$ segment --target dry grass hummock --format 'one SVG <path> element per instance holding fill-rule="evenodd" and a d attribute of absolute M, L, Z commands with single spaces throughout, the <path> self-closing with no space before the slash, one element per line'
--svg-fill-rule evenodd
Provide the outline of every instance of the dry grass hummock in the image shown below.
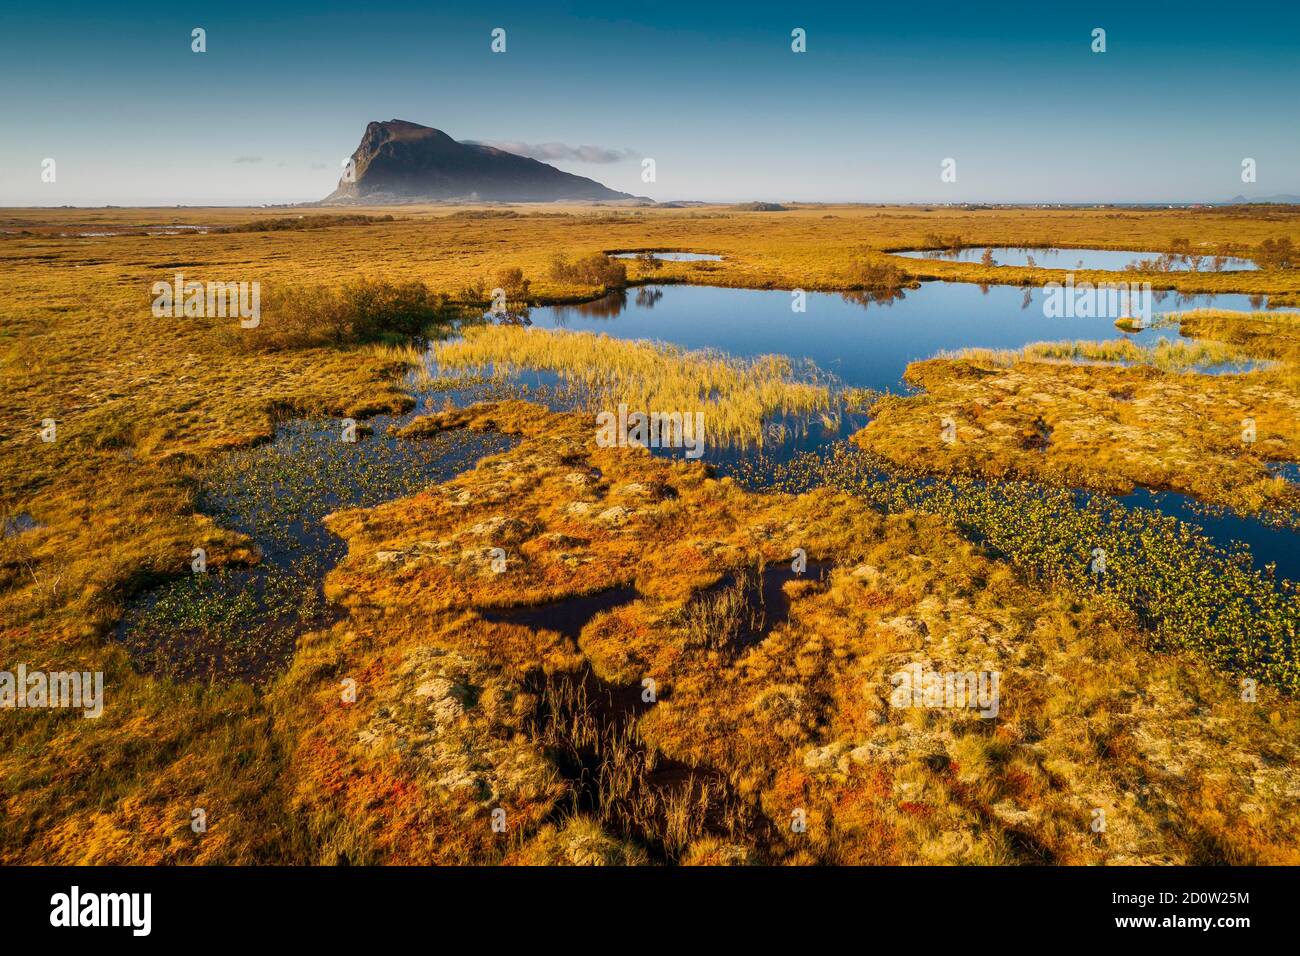
<path fill-rule="evenodd" d="M 873 407 L 874 420 L 854 438 L 859 445 L 911 469 L 995 478 L 1025 478 L 1123 493 L 1136 486 L 1177 491 L 1242 512 L 1271 511 L 1286 519 L 1300 504 L 1295 485 L 1271 473 L 1269 463 L 1300 460 L 1300 313 L 1198 310 L 1162 316 L 1162 324 L 1178 327 L 1185 338 L 1145 345 L 1132 341 L 1035 343 L 1020 350 L 969 349 L 912 364 L 906 379 L 927 389 L 921 396 L 886 398 Z M 1232 365 L 1257 367 L 1243 374 L 1196 374 L 1198 370 Z M 956 428 L 945 437 L 944 422 Z"/>
<path fill-rule="evenodd" d="M 638 864 L 653 847 L 684 863 L 1295 863 L 1300 829 L 1296 703 L 1262 682 L 1257 702 L 1243 701 L 1238 684 L 1190 654 L 1152 652 L 1132 619 L 1076 592 L 1028 585 L 933 516 L 881 513 L 854 495 L 824 489 L 801 495 L 748 493 L 704 467 L 592 444 L 588 417 L 506 401 L 456 411 L 458 424 L 521 435 L 520 445 L 423 494 L 337 514 L 328 523 L 349 548 L 325 586 L 347 609 L 348 619 L 308 638 L 272 701 L 289 753 L 291 798 L 319 861 Z M 785 583 L 786 613 L 769 617 L 760 641 L 742 646 L 701 639 L 700 625 L 766 612 L 740 591 L 717 600 L 731 576 L 788 559 L 794 546 L 825 563 L 826 574 Z M 913 665 L 930 672 L 998 672 L 1000 710 L 990 720 L 965 707 L 898 705 L 894 676 Z M 558 703 L 553 688 L 569 687 L 588 669 L 617 693 L 610 702 L 628 721 L 617 738 L 602 737 L 591 699 Z M 611 587 L 628 591 L 627 601 L 557 631 L 567 603 Z M 570 767 L 561 780 L 546 759 L 570 747 L 599 757 L 593 768 Z M 500 617 L 500 609 L 524 601 L 557 609 L 530 622 Z M 361 691 L 354 704 L 340 705 L 338 681 L 352 675 Z M 493 572 L 486 556 L 493 545 L 508 552 L 504 571 Z M 654 704 L 640 697 L 647 677 L 659 688 Z M 1107 814 L 1104 834 L 1090 826 L 1097 807 Z M 596 797 L 589 805 L 572 798 L 584 786 Z M 491 827 L 497 809 L 504 810 L 505 833 Z M 789 826 L 796 810 L 808 824 L 801 833 Z"/>
<path fill-rule="evenodd" d="M 1172 313 L 1166 318 L 1179 324 L 1183 335 L 1235 347 L 1242 353 L 1255 357 L 1289 362 L 1294 365 L 1300 365 L 1300 313 L 1288 312 L 1246 312 L 1230 310 L 1201 309 L 1180 313 Z"/>
<path fill-rule="evenodd" d="M 1165 371 L 1195 358 L 1218 357 L 1217 347 L 1173 344 L 1133 353 L 1150 364 L 1128 366 L 1047 361 L 1043 356 L 1057 353 L 1061 359 L 1127 353 L 1132 347 L 1124 344 L 1037 346 L 1017 355 L 975 353 L 914 363 L 907 369 L 907 381 L 924 389 L 922 395 L 885 397 L 872 407 L 873 419 L 853 440 L 896 465 L 923 472 L 1034 480 L 1124 494 L 1137 486 L 1176 491 L 1243 512 L 1287 511 L 1298 506 L 1295 487 L 1269 470 L 1270 461 L 1300 461 L 1300 397 L 1291 380 L 1291 368 L 1220 375 Z"/>
<path fill-rule="evenodd" d="M 1251 357 L 1238 348 L 1219 342 L 1192 342 L 1162 339 L 1148 346 L 1125 338 L 1101 342 L 1087 340 L 1033 343 L 1021 349 L 997 349 L 977 348 L 940 352 L 938 358 L 976 361 L 993 366 L 1010 367 L 1021 361 L 1063 362 L 1126 365 L 1145 365 L 1169 372 L 1195 371 L 1225 365 L 1251 363 Z"/>
<path fill-rule="evenodd" d="M 783 356 L 764 356 L 745 361 L 707 350 L 690 351 L 665 343 L 621 340 L 593 333 L 534 329 L 505 325 L 467 328 L 463 339 L 437 344 L 434 355 L 441 368 L 464 372 L 491 369 L 502 377 L 523 369 L 551 372 L 580 391 L 586 404 L 594 410 L 615 408 L 622 403 L 634 411 L 702 411 L 709 441 L 739 445 L 762 444 L 764 426 L 774 415 L 802 415 L 826 410 L 832 403 L 827 385 L 797 380 L 794 364 Z"/>

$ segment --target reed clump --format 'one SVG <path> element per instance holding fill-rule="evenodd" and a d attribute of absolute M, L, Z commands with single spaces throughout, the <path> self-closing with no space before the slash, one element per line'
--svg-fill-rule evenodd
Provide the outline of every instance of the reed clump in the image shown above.
<path fill-rule="evenodd" d="M 1019 362 L 1061 362 L 1148 366 L 1167 372 L 1195 371 L 1226 364 L 1249 362 L 1251 358 L 1235 347 L 1217 342 L 1192 342 L 1162 338 L 1151 344 L 1142 344 L 1125 338 L 1100 342 L 1085 340 L 1033 343 L 1021 349 L 991 349 L 977 348 L 939 352 L 939 358 L 968 360 L 989 366 L 1010 367 Z"/>
<path fill-rule="evenodd" d="M 433 355 L 441 368 L 460 372 L 490 370 L 503 377 L 525 370 L 550 372 L 580 391 L 585 405 L 593 410 L 612 409 L 623 403 L 633 411 L 677 410 L 686 413 L 702 411 L 709 440 L 734 445 L 761 444 L 766 423 L 776 415 L 803 415 L 828 409 L 832 403 L 829 386 L 798 380 L 793 362 L 779 355 L 743 360 L 709 350 L 690 351 L 666 343 L 621 340 L 594 333 L 532 329 L 509 325 L 467 327 L 462 338 L 437 344 Z"/>
<path fill-rule="evenodd" d="M 1300 364 L 1300 312 L 1248 312 L 1232 310 L 1201 309 L 1169 314 L 1169 320 L 1178 324 L 1183 335 L 1237 347 L 1243 353 L 1251 356 Z"/>

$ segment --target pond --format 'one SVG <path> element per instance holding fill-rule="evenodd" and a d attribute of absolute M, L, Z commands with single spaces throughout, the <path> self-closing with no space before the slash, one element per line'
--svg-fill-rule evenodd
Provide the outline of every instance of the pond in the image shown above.
<path fill-rule="evenodd" d="M 530 309 L 526 321 L 543 328 L 593 331 L 622 339 L 656 339 L 692 349 L 713 348 L 742 358 L 774 353 L 810 361 L 848 386 L 900 392 L 911 391 L 901 378 L 909 362 L 968 347 L 1019 349 L 1031 343 L 1058 340 L 1112 340 L 1123 336 L 1145 344 L 1178 337 L 1175 329 L 1147 329 L 1124 336 L 1109 318 L 1045 318 L 1043 289 L 929 281 L 919 288 L 877 298 L 863 293 L 807 293 L 804 312 L 793 312 L 791 292 L 673 284 L 650 285 L 619 291 L 588 303 Z M 1300 580 L 1300 553 L 1294 532 L 1251 518 L 1203 507 L 1181 494 L 1141 490 L 1121 500 L 1128 505 L 1153 509 L 1200 527 L 1215 544 L 1248 543 L 1258 566 L 1276 561 L 1281 575 Z M 830 421 L 781 422 L 781 435 L 764 446 L 762 458 L 780 463 L 842 442 L 868 422 L 866 414 L 846 412 Z M 1260 297 L 1234 294 L 1198 295 L 1156 292 L 1154 309 L 1157 313 L 1205 308 L 1258 311 L 1265 305 Z M 704 459 L 726 471 L 752 471 L 754 452 L 709 446 Z M 530 389 L 545 389 L 559 384 L 556 375 L 526 371 L 516 379 Z M 1277 469 L 1294 480 L 1294 465 Z"/>
<path fill-rule="evenodd" d="M 321 586 L 324 576 L 346 552 L 346 544 L 327 530 L 322 520 L 328 513 L 347 507 L 367 507 L 415 493 L 473 467 L 480 458 L 508 449 L 515 441 L 504 435 L 455 430 L 420 441 L 399 440 L 388 433 L 388 426 L 404 424 L 426 408 L 403 415 L 372 417 L 349 442 L 338 419 L 292 420 L 279 425 L 271 442 L 226 454 L 207 472 L 199 490 L 198 508 L 222 526 L 248 534 L 262 554 L 258 565 L 211 568 L 203 573 L 184 573 L 134 597 L 114 632 L 142 671 L 182 680 L 247 680 L 256 684 L 283 670 L 292 656 L 299 632 L 327 624 L 338 611 L 325 601 Z M 481 396 L 456 394 L 454 398 L 466 404 Z"/>
<path fill-rule="evenodd" d="M 643 251 L 625 251 L 610 253 L 610 257 L 618 259 L 635 259 L 648 252 L 658 260 L 678 262 L 701 261 L 721 261 L 723 257 L 719 254 L 671 251 L 663 251 L 645 250 Z"/>
<path fill-rule="evenodd" d="M 11 538 L 40 527 L 39 523 L 28 513 L 24 512 L 11 515 L 7 515 L 0 519 L 0 537 Z"/>
<path fill-rule="evenodd" d="M 1088 249 L 1033 247 L 997 247 L 975 246 L 954 250 L 910 250 L 891 253 L 902 257 L 979 264 L 987 251 L 992 254 L 994 266 L 1023 266 L 1049 269 L 1125 271 L 1131 269 L 1156 272 L 1181 271 L 1250 271 L 1259 268 L 1252 260 L 1236 257 L 1216 257 L 1205 253 L 1190 256 L 1132 250 Z"/>
<path fill-rule="evenodd" d="M 1300 463 L 1290 462 L 1275 462 L 1271 464 L 1270 468 L 1275 476 L 1281 477 L 1290 482 L 1300 484 Z"/>
<path fill-rule="evenodd" d="M 1208 508 L 1190 497 L 1172 492 L 1154 492 L 1144 488 L 1137 488 L 1131 494 L 1118 498 L 1123 504 L 1134 507 L 1151 508 L 1200 528 L 1211 540 L 1222 543 L 1241 541 L 1250 546 L 1252 557 L 1257 566 L 1276 564 L 1279 575 L 1300 581 L 1300 536 L 1294 531 L 1252 519 L 1243 518 L 1222 509 Z"/>
<path fill-rule="evenodd" d="M 329 622 L 338 611 L 324 601 L 320 581 L 345 551 L 345 544 L 324 529 L 323 516 L 344 506 L 369 506 L 419 491 L 473 466 L 480 457 L 511 447 L 513 438 L 455 430 L 416 443 L 395 439 L 386 429 L 449 400 L 460 407 L 498 394 L 487 383 L 443 391 L 411 373 L 418 411 L 370 419 L 353 444 L 342 440 L 338 420 L 282 422 L 272 442 L 226 455 L 206 476 L 200 489 L 200 509 L 224 526 L 249 534 L 262 552 L 261 564 L 183 575 L 135 596 L 115 632 L 142 670 L 184 680 L 264 680 L 281 671 L 292 655 L 297 633 Z M 1108 319 L 1046 319 L 1041 306 L 1041 290 L 936 282 L 880 300 L 857 294 L 808 294 L 805 312 L 791 312 L 791 293 L 684 285 L 646 285 L 582 305 L 532 309 L 527 320 L 540 327 L 596 330 L 621 338 L 652 338 L 692 348 L 713 347 L 741 357 L 773 353 L 811 360 L 849 386 L 900 390 L 902 371 L 911 360 L 970 345 L 1004 348 L 1055 338 L 1115 338 L 1119 333 Z M 1256 566 L 1275 561 L 1281 577 L 1300 579 L 1300 553 L 1294 532 L 1199 505 L 1181 494 L 1140 490 L 1118 500 L 1126 507 L 1158 511 L 1200 528 L 1217 547 L 1245 541 Z M 774 487 L 769 468 L 782 468 L 804 457 L 853 453 L 845 439 L 868 423 L 865 413 L 846 413 L 824 420 L 791 422 L 760 451 L 707 447 L 704 460 L 754 488 Z M 522 396 L 557 409 L 572 407 L 573 398 L 552 375 L 534 372 L 518 375 L 512 385 Z M 1161 302 L 1166 309 L 1202 307 L 1253 309 L 1262 304 L 1245 296 L 1169 296 Z M 920 497 L 912 504 L 925 508 L 926 485 L 881 468 L 870 480 L 876 489 L 897 485 Z M 37 526 L 23 513 L 3 523 L 8 538 Z M 1275 471 L 1293 481 L 1300 479 L 1300 466 L 1279 462 Z M 812 487 L 832 480 L 816 467 L 804 471 Z M 1154 329 L 1137 333 L 1139 342 L 1159 337 Z"/>
<path fill-rule="evenodd" d="M 1148 328 L 1127 336 L 1115 327 L 1113 318 L 1045 318 L 1045 292 L 1038 288 L 927 281 L 920 288 L 875 298 L 865 293 L 806 293 L 805 312 L 794 312 L 791 292 L 661 284 L 619 291 L 585 304 L 533 308 L 527 316 L 534 326 L 602 332 L 621 339 L 657 339 L 693 349 L 712 347 L 743 358 L 770 353 L 808 359 L 849 386 L 904 391 L 903 372 L 908 364 L 944 351 L 973 347 L 1017 350 L 1033 342 L 1083 339 L 1101 341 L 1127 337 L 1144 344 L 1177 337 L 1177 330 Z M 1172 292 L 1153 292 L 1155 313 L 1203 308 L 1258 310 L 1265 304 L 1259 297 L 1240 295 L 1182 295 Z"/>

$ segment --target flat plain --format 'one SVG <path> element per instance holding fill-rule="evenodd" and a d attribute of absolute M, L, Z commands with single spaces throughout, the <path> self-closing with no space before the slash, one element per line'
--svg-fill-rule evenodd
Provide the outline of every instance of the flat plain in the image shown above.
<path fill-rule="evenodd" d="M 831 415 L 831 399 L 778 364 L 738 363 L 590 337 L 562 354 L 518 339 L 560 333 L 483 324 L 441 346 L 590 383 L 601 369 L 652 369 L 602 378 L 580 398 L 521 391 L 464 367 L 440 384 L 408 336 L 250 347 L 232 318 L 154 315 L 152 284 L 185 279 L 260 283 L 267 298 L 360 282 L 424 285 L 453 316 L 481 315 L 493 287 L 508 286 L 514 310 L 600 298 L 608 289 L 556 264 L 628 249 L 720 253 L 721 261 L 627 261 L 626 282 L 849 293 L 906 291 L 928 281 L 1037 286 L 1064 279 L 1063 271 L 890 257 L 891 251 L 952 245 L 1124 249 L 1249 256 L 1266 241 L 1300 242 L 1300 217 L 1285 207 L 1174 209 L 977 209 L 827 205 L 773 211 L 555 206 L 310 209 L 11 209 L 0 212 L 0 518 L 0 665 L 105 673 L 104 716 L 14 709 L 0 725 L 0 861 L 86 863 L 1298 863 L 1300 818 L 1296 591 L 1155 521 L 1112 548 L 1114 585 L 1092 581 L 1087 558 L 1105 530 L 1061 498 L 1079 488 L 1121 494 L 1142 486 L 1285 524 L 1294 517 L 1295 486 L 1266 467 L 1300 460 L 1294 307 L 1300 306 L 1300 268 L 1142 273 L 1074 272 L 1075 282 L 1150 281 L 1157 290 L 1255 295 L 1283 315 L 1191 314 L 1174 323 L 1178 341 L 1261 367 L 1209 376 L 1125 344 L 932 357 L 908 368 L 916 393 L 854 397 L 872 418 L 838 454 L 764 483 L 629 448 L 598 448 L 590 412 L 626 393 L 642 404 L 726 381 L 718 411 L 741 438 L 778 409 Z M 321 495 L 321 539 L 343 543 L 320 568 L 324 611 L 292 610 L 267 626 L 289 645 L 242 674 L 165 667 L 191 653 L 187 632 L 220 630 L 224 605 L 184 596 L 196 547 L 215 577 L 269 565 L 268 545 L 205 506 L 215 493 L 243 480 L 292 522 L 297 484 L 325 467 L 304 458 L 254 459 L 293 421 L 373 420 L 373 436 L 429 456 L 469 454 L 446 474 L 353 501 L 344 493 Z M 892 708 L 890 676 L 915 663 L 933 671 L 1001 673 L 1002 710 L 992 721 L 962 710 Z M 148 659 L 130 637 L 156 593 L 179 594 L 169 625 L 155 614 Z M 866 465 L 901 469 L 900 485 L 863 477 Z M 955 482 L 956 497 L 941 501 L 928 490 L 937 478 Z M 786 575 L 794 548 L 805 552 L 811 571 Z M 940 441 L 940 420 L 956 420 L 957 444 Z M 468 435 L 500 438 L 491 448 L 455 444 Z M 1258 428 L 1249 446 L 1236 439 L 1244 417 Z"/>

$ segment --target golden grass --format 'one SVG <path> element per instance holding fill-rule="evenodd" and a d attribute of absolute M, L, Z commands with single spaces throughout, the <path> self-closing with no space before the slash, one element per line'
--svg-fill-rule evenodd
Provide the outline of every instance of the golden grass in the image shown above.
<path fill-rule="evenodd" d="M 1128 339 L 1122 339 L 1100 342 L 1084 340 L 1069 342 L 1051 342 L 1033 343 L 1019 350 L 975 348 L 940 352 L 936 358 L 973 361 L 984 365 L 1009 367 L 1019 362 L 1084 362 L 1150 366 L 1167 372 L 1180 372 L 1206 368 L 1224 364 L 1247 362 L 1250 357 L 1237 348 L 1217 342 L 1192 342 L 1162 339 L 1153 344 L 1141 344 Z"/>
<path fill-rule="evenodd" d="M 584 404 L 593 410 L 616 411 L 621 402 L 631 411 L 703 413 L 707 441 L 731 445 L 762 444 L 765 423 L 774 415 L 807 414 L 829 408 L 830 396 L 827 386 L 796 380 L 793 362 L 782 356 L 764 356 L 745 361 L 710 351 L 691 351 L 660 342 L 619 340 L 597 333 L 493 325 L 466 328 L 463 338 L 436 344 L 433 355 L 439 366 L 460 373 L 493 373 L 506 377 L 521 369 L 555 372 L 565 384 L 579 388 Z"/>
<path fill-rule="evenodd" d="M 1225 310 L 1201 309 L 1180 313 L 1172 313 L 1166 319 L 1178 324 L 1183 335 L 1233 346 L 1246 355 L 1284 361 L 1300 368 L 1300 314 L 1274 311 L 1260 313 Z"/>
<path fill-rule="evenodd" d="M 1022 477 L 1125 493 L 1136 485 L 1178 491 L 1245 512 L 1273 509 L 1284 512 L 1300 505 L 1294 485 L 1268 472 L 1269 461 L 1300 461 L 1300 313 L 1203 310 L 1166 314 L 1161 324 L 1177 327 L 1185 338 L 1145 345 L 1126 339 L 1101 342 L 1034 343 L 1021 350 L 967 349 L 909 366 L 907 380 L 926 389 L 922 396 L 885 398 L 874 407 L 874 419 L 854 440 L 894 462 L 920 470 L 992 477 Z M 1201 375 L 1190 372 L 1212 366 L 1260 361 L 1266 366 L 1244 374 Z M 940 431 L 945 420 L 956 425 L 956 441 L 947 442 Z"/>
<path fill-rule="evenodd" d="M 1185 492 L 1207 502 L 1246 511 L 1293 508 L 1297 503 L 1293 485 L 1269 473 L 1268 462 L 1300 460 L 1300 396 L 1285 371 L 1214 375 L 1161 370 L 1183 366 L 1189 358 L 1221 358 L 1215 347 L 1153 348 L 1149 363 L 1128 367 L 1043 360 L 1044 353 L 1073 358 L 1075 345 L 1031 349 L 1029 355 L 980 354 L 912 363 L 906 380 L 925 389 L 919 396 L 888 396 L 873 406 L 873 421 L 853 437 L 857 443 L 895 463 L 918 470 L 1001 478 L 1019 477 L 1126 494 L 1136 486 Z M 1079 347 L 1080 353 L 1124 355 L 1128 350 L 1122 343 L 1105 348 Z M 944 422 L 955 425 L 954 441 L 945 440 Z M 1254 422 L 1253 441 L 1244 440 L 1247 419 Z M 1131 353 L 1140 360 L 1148 357 L 1144 350 Z"/>
<path fill-rule="evenodd" d="M 400 378 L 415 356 L 372 347 L 235 354 L 220 320 L 152 317 L 149 287 L 182 271 L 188 279 L 336 287 L 350 280 L 415 281 L 452 296 L 509 268 L 521 268 L 536 302 L 589 297 L 599 290 L 551 279 L 549 265 L 557 250 L 574 259 L 607 249 L 669 248 L 722 253 L 723 262 L 662 263 L 655 280 L 764 288 L 846 289 L 852 262 L 895 263 L 909 277 L 1029 283 L 1055 277 L 1045 270 L 997 269 L 887 257 L 887 250 L 919 246 L 928 233 L 958 234 L 971 243 L 1024 245 L 1051 235 L 1054 244 L 1163 250 L 1179 236 L 1252 245 L 1284 234 L 1300 240 L 1294 217 L 1167 211 L 936 210 L 815 206 L 769 216 L 720 208 L 634 211 L 573 207 L 461 210 L 443 207 L 361 210 L 394 220 L 332 222 L 333 210 L 188 209 L 0 210 L 0 270 L 6 278 L 0 309 L 0 514 L 31 514 L 38 527 L 0 539 L 0 664 L 105 670 L 107 706 L 97 722 L 66 714 L 9 715 L 0 731 L 0 777 L 5 783 L 0 829 L 0 862 L 176 863 L 332 860 L 369 846 L 351 858 L 391 859 L 434 852 L 412 836 L 434 808 L 403 797 L 400 775 L 357 777 L 352 792 L 343 785 L 354 768 L 333 762 L 324 746 L 338 693 L 324 685 L 353 653 L 378 675 L 401 662 L 366 655 L 385 630 L 377 621 L 305 637 L 292 673 L 268 696 L 245 687 L 197 687 L 139 675 L 110 635 L 127 599 L 160 578 L 184 572 L 192 547 L 205 546 L 213 566 L 256 560 L 247 540 L 195 512 L 194 479 L 221 453 L 268 439 L 278 418 L 310 413 L 357 416 L 411 405 Z M 1152 283 L 1188 292 L 1231 291 L 1300 299 L 1300 270 L 1236 274 L 1161 274 Z M 487 635 L 495 649 L 517 646 L 523 660 L 562 669 L 578 666 L 571 647 L 542 648 L 526 628 Z M 300 215 L 328 222 L 320 228 L 147 236 L 146 231 L 182 225 L 242 226 Z M 487 753 L 529 760 L 504 744 L 520 725 L 503 710 L 481 724 Z M 507 792 L 525 818 L 538 823 L 552 799 L 545 785 Z M 700 842 L 692 860 L 716 861 L 744 856 L 717 840 Z M 193 808 L 207 808 L 210 830 L 201 838 L 188 828 Z M 386 835 L 388 809 L 399 804 L 396 830 L 415 841 L 404 845 Z M 1251 858 L 1268 858 L 1269 840 L 1244 833 Z M 47 445 L 36 436 L 44 418 L 57 419 L 59 439 Z M 307 779 L 289 772 L 290 752 L 320 771 Z M 474 846 L 452 843 L 446 858 L 476 859 Z M 339 807 L 324 807 L 319 787 L 335 792 Z M 1079 637 L 1071 651 L 1086 655 L 1088 644 Z M 1232 746 L 1259 749 L 1243 735 Z M 645 548 L 628 544 L 629 563 Z M 310 835 L 330 829 L 328 845 Z M 630 262 L 631 281 L 647 278 Z M 396 758 L 374 757 L 382 770 Z"/>
<path fill-rule="evenodd" d="M 747 494 L 703 467 L 591 446 L 591 418 L 511 402 L 446 413 L 459 424 L 519 434 L 523 443 L 427 494 L 335 515 L 330 527 L 348 541 L 349 557 L 329 576 L 327 588 L 350 611 L 347 622 L 308 639 L 275 697 L 290 739 L 294 802 L 325 858 L 393 862 L 639 862 L 638 846 L 699 863 L 1285 863 L 1297 860 L 1297 705 L 1264 688 L 1259 703 L 1243 702 L 1236 683 L 1179 654 L 1150 654 L 1128 622 L 1078 599 L 1028 587 L 935 519 L 904 515 L 885 518 L 848 495 L 824 490 L 801 496 Z M 651 678 L 660 697 L 617 739 L 600 737 L 585 704 L 549 705 L 550 720 L 536 738 L 508 735 L 518 713 L 535 707 L 538 675 L 576 676 L 589 667 L 612 688 L 638 690 Z M 894 708 L 891 675 L 915 661 L 935 670 L 997 670 L 1001 675 L 1000 714 L 993 722 L 961 710 Z M 787 583 L 788 614 L 736 604 L 727 577 L 787 561 L 794 546 L 830 563 L 827 576 Z M 492 618 L 503 606 L 560 602 L 616 586 L 636 587 L 630 602 L 591 617 L 574 639 L 556 630 Z M 595 808 L 575 815 L 531 747 L 593 746 L 607 739 Z M 699 611 L 710 621 L 759 614 L 770 621 L 761 641 L 749 648 L 701 637 Z M 684 765 L 692 784 L 657 777 L 641 746 Z M 351 675 L 362 690 L 355 706 L 338 705 L 338 681 Z M 504 573 L 489 570 L 483 553 L 494 544 L 509 552 Z M 491 811 L 507 808 L 508 832 L 492 833 Z M 1097 808 L 1107 814 L 1104 834 L 1091 829 Z M 808 822 L 802 833 L 790 827 L 795 810 Z"/>

